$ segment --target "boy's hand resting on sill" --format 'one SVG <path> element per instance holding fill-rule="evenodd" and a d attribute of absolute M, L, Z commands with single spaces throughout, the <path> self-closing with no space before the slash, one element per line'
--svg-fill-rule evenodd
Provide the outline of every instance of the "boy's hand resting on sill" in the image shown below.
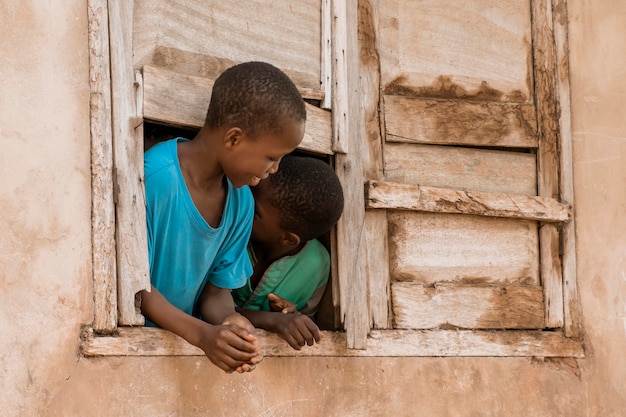
<path fill-rule="evenodd" d="M 264 358 L 260 347 L 260 343 L 254 334 L 254 327 L 247 318 L 238 313 L 232 313 L 223 320 L 222 324 L 227 326 L 235 333 L 244 340 L 253 344 L 256 350 L 256 355 L 251 359 L 249 363 L 245 363 L 235 369 L 238 373 L 249 372 L 255 369 L 256 365 Z"/>
<path fill-rule="evenodd" d="M 300 350 L 305 344 L 311 346 L 322 339 L 318 326 L 309 317 L 298 312 L 294 303 L 270 292 L 268 298 L 271 312 L 280 312 L 282 317 L 272 314 L 271 325 L 276 333 L 288 343 L 293 349 Z"/>
<path fill-rule="evenodd" d="M 276 333 L 282 338 L 294 349 L 299 350 L 306 345 L 311 346 L 316 342 L 321 342 L 321 334 L 317 326 L 312 319 L 307 316 L 296 311 L 292 313 L 287 313 L 269 312 L 272 316 L 270 323 L 270 330 Z"/>

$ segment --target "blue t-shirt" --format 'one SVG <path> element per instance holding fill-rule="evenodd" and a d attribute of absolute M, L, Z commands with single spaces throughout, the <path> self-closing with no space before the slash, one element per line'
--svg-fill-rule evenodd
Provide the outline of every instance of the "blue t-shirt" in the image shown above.
<path fill-rule="evenodd" d="M 195 304 L 207 281 L 217 287 L 231 289 L 241 287 L 253 271 L 246 249 L 251 232 L 254 209 L 254 201 L 249 187 L 236 188 L 227 180 L 228 187 L 224 210 L 219 226 L 215 229 L 207 223 L 194 204 L 183 177 L 178 158 L 177 143 L 188 139 L 177 138 L 160 143 L 149 149 L 144 155 L 147 226 L 151 283 L 170 303 L 188 314 L 193 314 Z"/>

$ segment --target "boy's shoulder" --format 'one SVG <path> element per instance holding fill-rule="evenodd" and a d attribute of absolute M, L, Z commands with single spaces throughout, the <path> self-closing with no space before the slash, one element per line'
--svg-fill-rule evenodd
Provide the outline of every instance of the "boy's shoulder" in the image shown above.
<path fill-rule="evenodd" d="M 177 165 L 178 161 L 177 144 L 180 140 L 187 140 L 182 138 L 174 138 L 156 144 L 149 149 L 144 154 L 144 174 L 148 176 L 166 166 Z"/>

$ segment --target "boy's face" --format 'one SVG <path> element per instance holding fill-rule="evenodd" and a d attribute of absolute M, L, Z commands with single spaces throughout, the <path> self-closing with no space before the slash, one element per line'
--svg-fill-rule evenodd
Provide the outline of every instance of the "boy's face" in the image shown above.
<path fill-rule="evenodd" d="M 252 188 L 252 192 L 255 202 L 254 218 L 251 239 L 264 244 L 278 245 L 283 235 L 284 231 L 280 226 L 280 210 L 271 204 L 268 197 L 271 186 L 268 181 L 261 181 L 258 185 Z"/>
<path fill-rule="evenodd" d="M 286 118 L 282 124 L 282 131 L 278 133 L 265 133 L 259 134 L 254 137 L 247 136 L 244 131 L 238 143 L 231 148 L 233 153 L 229 155 L 228 161 L 223 166 L 225 175 L 229 178 L 233 185 L 238 188 L 245 185 L 254 186 L 258 185 L 261 180 L 276 172 L 282 157 L 292 152 L 301 142 L 304 134 L 305 122 Z"/>

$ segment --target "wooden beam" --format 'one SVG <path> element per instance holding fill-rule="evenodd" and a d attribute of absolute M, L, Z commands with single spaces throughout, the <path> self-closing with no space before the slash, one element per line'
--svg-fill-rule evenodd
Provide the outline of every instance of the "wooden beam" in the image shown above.
<path fill-rule="evenodd" d="M 561 203 L 551 198 L 537 197 L 515 194 L 476 192 L 398 183 L 371 180 L 366 183 L 366 208 L 411 210 L 427 212 L 468 214 L 493 217 L 501 217 L 549 222 L 568 222 L 571 218 L 571 211 L 569 205 Z"/>
<path fill-rule="evenodd" d="M 139 91 L 133 66 L 132 45 L 133 23 L 133 1 L 123 0 L 108 0 L 111 65 L 113 141 L 113 149 L 115 172 L 114 178 L 115 184 L 114 196 L 116 200 L 117 227 L 116 234 L 118 282 L 118 324 L 129 325 L 142 325 L 144 321 L 136 295 L 142 290 L 151 288 L 149 276 L 147 234 L 143 171 L 143 121 L 140 109 L 141 103 L 137 100 Z"/>
<path fill-rule="evenodd" d="M 542 329 L 544 324 L 543 295 L 541 286 L 507 286 L 439 284 L 432 286 L 427 286 L 414 282 L 392 282 L 391 289 L 394 318 L 394 328 L 403 329 L 428 329 L 443 328 L 482 329 Z"/>
<path fill-rule="evenodd" d="M 366 341 L 366 349 L 362 350 L 350 349 L 346 348 L 346 334 L 341 332 L 323 332 L 322 342 L 313 346 L 306 346 L 300 351 L 292 349 L 288 344 L 275 334 L 258 330 L 257 332 L 265 357 L 566 357 L 585 358 L 583 345 L 579 340 L 566 338 L 561 333 L 544 331 L 480 331 L 458 330 L 372 330 Z M 205 356 L 201 350 L 189 344 L 181 338 L 165 330 L 154 328 L 120 328 L 117 334 L 108 336 L 96 336 L 91 328 L 83 329 L 81 340 L 81 355 L 88 357 L 113 356 L 123 357 L 132 356 L 138 357 L 149 356 Z"/>
<path fill-rule="evenodd" d="M 144 97 L 143 108 L 143 117 L 148 120 L 169 124 L 199 129 L 204 123 L 211 95 L 214 79 L 194 76 L 152 66 L 143 66 Z M 305 136 L 299 148 L 315 153 L 329 155 L 333 154 L 331 143 L 332 137 L 330 112 L 306 103 L 307 117 Z"/>
<path fill-rule="evenodd" d="M 562 200 L 574 204 L 573 164 L 571 120 L 571 105 L 569 75 L 569 60 L 567 0 L 552 1 L 555 12 L 553 17 L 556 61 L 560 64 L 556 66 L 557 94 L 560 109 L 559 116 L 560 148 L 560 196 Z M 563 279 L 564 331 L 567 337 L 578 337 L 582 333 L 577 282 L 575 220 L 573 219 L 562 227 L 561 234 L 562 267 Z"/>
<path fill-rule="evenodd" d="M 559 198 L 559 116 L 556 92 L 556 76 L 557 66 L 554 41 L 552 0 L 532 0 L 532 26 L 535 102 L 537 113 L 539 144 L 537 156 L 538 176 L 538 196 L 550 198 Z M 556 328 L 564 325 L 563 282 L 559 250 L 560 244 L 560 235 L 555 225 L 545 225 L 540 228 L 541 268 L 542 282 L 545 290 L 546 326 Z"/>
<path fill-rule="evenodd" d="M 427 99 L 384 95 L 384 107 L 387 141 L 415 143 L 426 143 L 452 145 L 529 148 L 537 148 L 536 127 L 536 116 L 533 104 L 524 103 L 474 102 Z"/>
<path fill-rule="evenodd" d="M 384 179 L 383 142 L 383 129 L 384 121 L 379 111 L 381 105 L 380 82 L 380 63 L 378 38 L 379 0 L 358 0 L 358 36 L 360 80 L 359 91 L 365 135 L 362 153 L 364 178 L 374 180 Z M 365 237 L 364 241 L 367 263 L 365 270 L 367 281 L 369 312 L 369 320 L 371 327 L 386 329 L 391 327 L 390 307 L 388 235 L 387 214 L 385 210 L 368 210 L 364 214 L 365 230 Z"/>
<path fill-rule="evenodd" d="M 364 140 L 363 115 L 357 92 L 359 87 L 359 72 L 357 28 L 357 0 L 333 0 L 332 5 L 332 80 L 333 84 L 332 103 L 333 149 L 338 152 L 336 156 L 336 172 L 343 186 L 345 204 L 344 211 L 337 225 L 338 261 L 338 282 L 340 315 L 346 330 L 348 348 L 365 349 L 367 336 L 370 329 L 367 288 L 367 281 L 365 273 L 367 266 L 364 229 L 365 221 L 363 152 Z"/>
<path fill-rule="evenodd" d="M 111 90 L 107 0 L 88 0 L 89 35 L 90 95 L 91 172 L 92 178 L 92 239 L 94 316 L 93 327 L 97 333 L 112 333 L 117 326 L 117 289 L 115 239 L 115 208 L 113 198 L 113 159 L 111 113 Z"/>

